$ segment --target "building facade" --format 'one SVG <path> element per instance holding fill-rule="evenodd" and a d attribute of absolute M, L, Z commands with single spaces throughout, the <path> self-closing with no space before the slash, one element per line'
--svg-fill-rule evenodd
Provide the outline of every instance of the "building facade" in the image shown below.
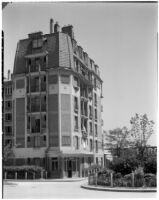
<path fill-rule="evenodd" d="M 52 178 L 75 177 L 80 177 L 85 176 L 86 170 L 91 164 L 96 163 L 103 165 L 102 121 L 101 114 L 102 82 L 100 77 L 99 68 L 83 49 L 77 43 L 74 37 L 73 28 L 71 25 L 62 27 L 61 32 L 58 23 L 53 24 L 52 18 L 50 21 L 50 34 L 45 34 L 38 32 L 29 34 L 27 39 L 20 40 L 17 45 L 12 81 L 12 99 L 13 115 L 12 119 L 13 123 L 13 148 L 15 157 L 14 162 L 15 165 L 39 165 L 44 167 L 48 171 L 48 176 Z"/>

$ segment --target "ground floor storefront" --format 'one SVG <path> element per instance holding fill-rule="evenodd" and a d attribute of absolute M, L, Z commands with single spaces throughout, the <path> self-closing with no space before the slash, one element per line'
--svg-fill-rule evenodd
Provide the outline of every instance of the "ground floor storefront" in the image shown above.
<path fill-rule="evenodd" d="M 88 175 L 88 168 L 94 164 L 98 164 L 102 166 L 103 166 L 103 158 L 102 156 L 94 157 L 94 155 L 88 155 L 82 154 L 84 155 L 65 154 L 67 155 L 63 154 L 61 155 L 55 156 L 57 155 L 51 156 L 46 156 L 43 158 L 37 158 L 39 157 L 33 158 L 26 158 L 24 159 L 20 158 L 16 158 L 9 161 L 7 165 L 11 166 L 11 165 L 15 166 L 32 165 L 40 166 L 44 168 L 44 169 L 47 173 L 47 178 L 63 178 L 82 177 L 87 177 Z"/>

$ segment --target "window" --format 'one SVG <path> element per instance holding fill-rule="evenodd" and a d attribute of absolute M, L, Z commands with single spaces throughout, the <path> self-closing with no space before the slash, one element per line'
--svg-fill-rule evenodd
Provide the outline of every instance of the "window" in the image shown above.
<path fill-rule="evenodd" d="M 41 91 L 46 91 L 46 76 L 42 76 L 41 79 Z"/>
<path fill-rule="evenodd" d="M 58 79 L 57 75 L 49 75 L 49 84 L 57 84 Z"/>
<path fill-rule="evenodd" d="M 62 136 L 62 146 L 70 146 L 71 144 L 71 140 L 70 136 Z"/>
<path fill-rule="evenodd" d="M 40 110 L 40 96 L 33 96 L 35 97 L 31 97 L 31 111 L 34 112 L 39 112 Z"/>
<path fill-rule="evenodd" d="M 89 118 L 92 119 L 92 106 L 89 105 Z"/>
<path fill-rule="evenodd" d="M 31 117 L 31 129 L 32 133 L 40 133 L 40 116 L 38 115 L 39 116 L 35 115 L 34 115 L 32 116 Z"/>
<path fill-rule="evenodd" d="M 42 46 L 42 39 L 40 38 L 38 39 L 34 39 L 32 43 L 32 47 L 35 48 L 43 47 Z"/>
<path fill-rule="evenodd" d="M 74 97 L 74 107 L 75 113 L 77 111 L 78 113 L 78 98 L 76 97 Z"/>
<path fill-rule="evenodd" d="M 31 92 L 39 92 L 39 77 L 32 77 L 31 80 Z"/>
<path fill-rule="evenodd" d="M 97 96 L 95 92 L 94 95 L 94 105 L 97 106 Z"/>
<path fill-rule="evenodd" d="M 41 111 L 44 112 L 46 111 L 46 96 L 44 95 L 45 96 L 41 96 Z"/>
<path fill-rule="evenodd" d="M 93 151 L 93 141 L 94 140 L 90 139 L 90 151 Z"/>
<path fill-rule="evenodd" d="M 29 131 L 30 127 L 30 116 L 27 116 L 27 128 Z"/>
<path fill-rule="evenodd" d="M 74 87 L 78 87 L 78 78 L 76 77 L 74 77 Z"/>
<path fill-rule="evenodd" d="M 79 143 L 78 136 L 74 136 L 74 146 L 76 150 L 79 149 Z"/>
<path fill-rule="evenodd" d="M 92 128 L 92 122 L 89 123 L 90 129 L 90 134 L 91 136 L 93 131 Z"/>
<path fill-rule="evenodd" d="M 61 75 L 61 83 L 65 84 L 69 84 L 70 80 L 70 79 L 69 75 Z"/>
<path fill-rule="evenodd" d="M 10 113 L 6 113 L 5 116 L 5 120 L 7 121 L 11 121 L 12 119 L 12 114 Z"/>
<path fill-rule="evenodd" d="M 46 115 L 42 115 L 41 118 L 42 128 L 44 128 L 45 130 L 46 126 Z"/>
<path fill-rule="evenodd" d="M 12 101 L 6 101 L 5 104 L 5 109 L 7 110 L 12 108 Z"/>
<path fill-rule="evenodd" d="M 12 93 L 12 87 L 6 87 L 5 90 L 5 95 L 11 95 Z"/>
<path fill-rule="evenodd" d="M 95 124 L 95 134 L 96 138 L 98 135 L 97 128 L 97 124 Z"/>
<path fill-rule="evenodd" d="M 74 130 L 78 130 L 78 117 L 76 115 L 74 118 L 74 124 L 75 122 L 74 126 Z"/>
<path fill-rule="evenodd" d="M 43 141 L 46 141 L 46 136 L 44 134 L 43 139 Z"/>
<path fill-rule="evenodd" d="M 10 135 L 12 132 L 12 127 L 10 126 L 6 126 L 5 129 L 5 133 Z"/>
<path fill-rule="evenodd" d="M 58 158 L 52 158 L 52 171 L 57 171 L 58 169 Z"/>
<path fill-rule="evenodd" d="M 16 89 L 20 89 L 24 88 L 24 80 L 20 79 L 21 80 L 17 80 L 16 83 Z"/>
<path fill-rule="evenodd" d="M 27 142 L 30 142 L 30 136 L 27 137 Z"/>
<path fill-rule="evenodd" d="M 40 136 L 34 136 L 34 147 L 40 147 Z"/>
<path fill-rule="evenodd" d="M 97 148 L 95 148 L 97 153 L 98 151 L 98 141 L 96 139 L 95 143 L 95 147 Z"/>
<path fill-rule="evenodd" d="M 97 109 L 95 109 L 95 121 L 97 121 Z"/>

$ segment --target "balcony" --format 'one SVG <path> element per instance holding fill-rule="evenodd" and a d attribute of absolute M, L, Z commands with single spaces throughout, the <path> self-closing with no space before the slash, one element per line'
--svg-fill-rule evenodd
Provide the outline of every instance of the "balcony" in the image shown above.
<path fill-rule="evenodd" d="M 74 112 L 77 113 L 78 113 L 78 106 L 74 106 Z"/>
<path fill-rule="evenodd" d="M 42 83 L 41 85 L 41 89 L 42 93 L 44 91 L 46 91 L 46 83 Z"/>
<path fill-rule="evenodd" d="M 40 105 L 31 105 L 31 112 L 40 112 Z"/>
<path fill-rule="evenodd" d="M 85 132 L 87 131 L 83 129 L 82 132 L 82 136 L 83 138 L 87 138 L 88 136 L 87 132 Z"/>
<path fill-rule="evenodd" d="M 36 65 L 31 65 L 30 68 L 30 72 L 39 72 L 40 68 L 40 64 Z"/>

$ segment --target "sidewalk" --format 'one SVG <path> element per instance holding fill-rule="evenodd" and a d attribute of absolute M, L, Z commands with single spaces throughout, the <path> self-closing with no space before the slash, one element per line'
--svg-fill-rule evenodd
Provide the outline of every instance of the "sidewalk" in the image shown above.
<path fill-rule="evenodd" d="M 61 179 L 63 178 L 59 179 L 10 179 L 2 180 L 5 182 L 3 183 L 8 182 L 76 182 L 85 180 L 89 179 L 86 177 L 84 178 L 65 178 Z"/>
<path fill-rule="evenodd" d="M 106 191 L 117 192 L 157 192 L 157 188 L 133 188 L 117 187 L 110 187 L 98 186 L 94 186 L 86 184 L 82 185 L 81 184 L 81 188 L 82 188 L 90 190 Z"/>

